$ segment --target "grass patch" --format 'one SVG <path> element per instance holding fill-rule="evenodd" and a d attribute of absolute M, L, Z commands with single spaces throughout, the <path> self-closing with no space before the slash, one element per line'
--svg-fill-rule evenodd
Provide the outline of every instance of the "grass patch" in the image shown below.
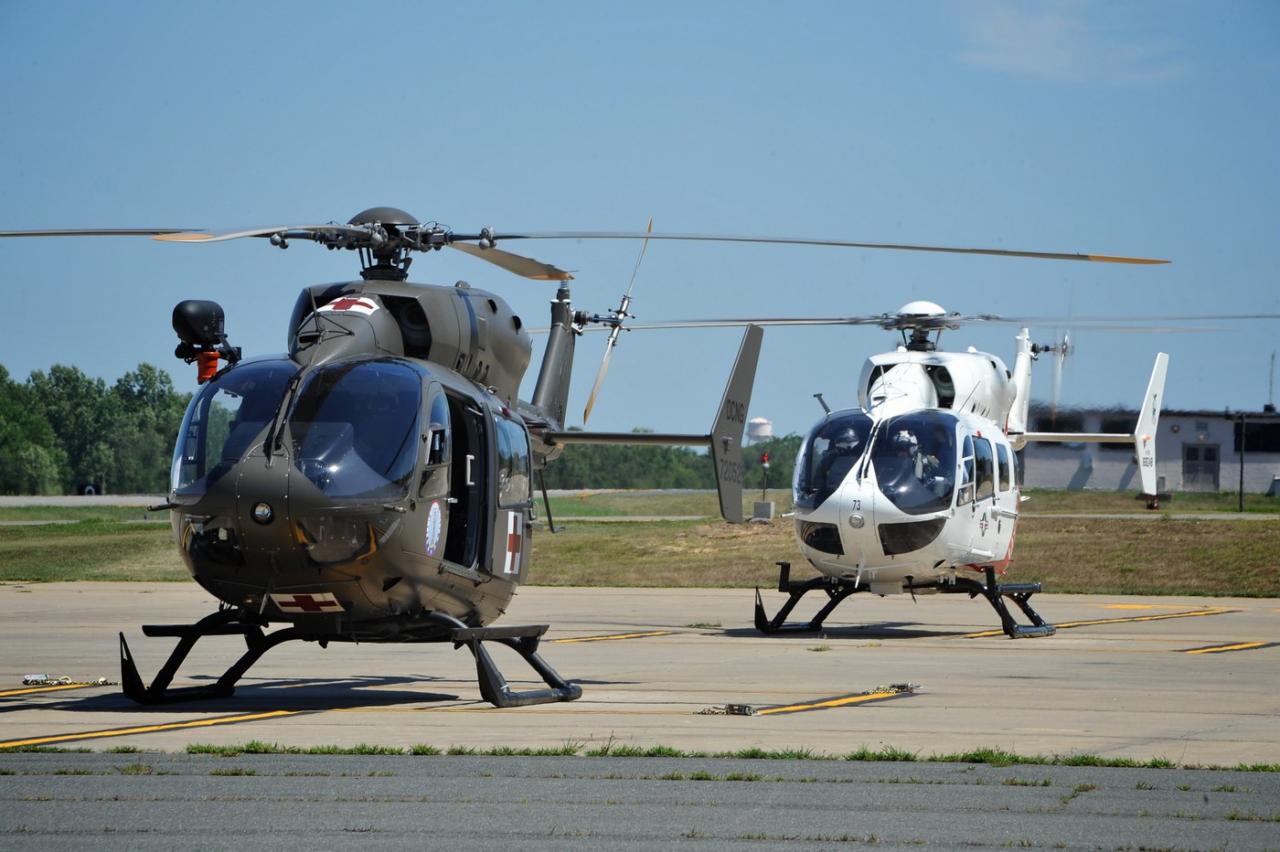
<path fill-rule="evenodd" d="M 33 505 L 29 506 L 0 506 L 0 521 L 64 521 L 135 522 L 148 521 L 158 523 L 169 523 L 169 511 L 148 512 L 145 505 L 129 506 L 97 505 L 70 506 L 66 505 Z"/>
<path fill-rule="evenodd" d="M 175 581 L 190 579 L 173 544 L 172 533 L 167 525 L 122 523 L 117 521 L 85 520 L 74 524 L 13 527 L 0 526 L 0 581 L 23 581 L 42 582 L 88 580 Z"/>
<path fill-rule="evenodd" d="M 244 767 L 228 767 L 224 768 L 217 768 L 210 771 L 208 775 L 215 776 L 256 776 L 256 770 Z"/>
<path fill-rule="evenodd" d="M 1280 812 L 1274 813 L 1269 815 L 1259 814 L 1252 811 L 1243 812 L 1234 809 L 1225 815 L 1225 819 L 1233 821 L 1268 822 L 1280 822 Z"/>
<path fill-rule="evenodd" d="M 1034 513 L 1107 513 L 1116 514 L 1145 512 L 1145 503 L 1135 498 L 1135 492 L 1077 491 L 1042 489 L 1027 489 L 1022 494 L 1032 498 L 1023 505 L 1026 511 Z M 1238 496 L 1236 492 L 1180 492 L 1172 495 L 1171 499 L 1162 501 L 1161 514 L 1179 513 L 1237 512 Z M 1263 494 L 1246 493 L 1244 503 L 1245 513 L 1280 513 L 1280 502 Z"/>
<path fill-rule="evenodd" d="M 862 747 L 857 750 L 846 755 L 845 759 L 851 761 L 913 762 L 917 761 L 917 753 L 893 747 L 886 747 L 875 751 L 866 747 Z"/>
<path fill-rule="evenodd" d="M 117 771 L 122 775 L 138 776 L 154 774 L 154 767 L 148 764 L 138 763 L 133 763 L 121 767 L 117 767 Z"/>
<path fill-rule="evenodd" d="M 1020 523 L 1011 575 L 1019 582 L 1042 582 L 1048 591 L 1059 593 L 1248 596 L 1280 596 L 1280 575 L 1275 554 L 1280 553 L 1280 524 L 1232 520 L 1210 521 L 1044 518 L 1024 518 Z M 777 561 L 791 561 L 794 580 L 805 579 L 811 570 L 797 549 L 791 523 L 731 525 L 713 522 L 630 522 L 622 535 L 616 524 L 581 522 L 558 534 L 535 534 L 532 583 L 547 586 L 768 588 L 777 583 Z"/>
<path fill-rule="evenodd" d="M 725 525 L 719 521 L 714 491 L 670 493 L 638 492 L 590 493 L 553 498 L 552 507 L 556 517 L 697 516 L 705 520 L 630 523 L 621 531 L 616 523 L 573 522 L 562 533 L 534 535 L 532 582 L 547 586 L 771 588 L 777 581 L 776 561 L 792 561 L 797 580 L 809 569 L 796 546 L 792 523 L 784 518 L 769 524 Z M 1017 582 L 1041 582 L 1048 591 L 1061 593 L 1280 596 L 1280 575 L 1275 554 L 1280 552 L 1280 523 L 1029 517 L 1020 521 L 1012 575 Z M 2 508 L 0 519 L 31 520 L 54 518 L 77 520 L 76 524 L 36 527 L 0 527 L 0 581 L 139 580 L 184 580 L 188 577 L 166 525 L 122 523 L 148 514 L 140 507 L 82 507 L 34 506 Z M 1131 513 L 1145 511 L 1130 493 L 1031 490 L 1024 510 L 1030 513 Z M 1177 494 L 1164 508 L 1174 512 L 1230 511 L 1235 507 L 1235 494 Z M 1246 511 L 1280 515 L 1280 499 L 1246 494 Z M 790 509 L 789 491 L 770 490 L 780 513 Z M 690 628 L 715 629 L 721 625 L 698 623 Z"/>
<path fill-rule="evenodd" d="M 86 748 L 68 748 L 52 746 L 17 746 L 15 747 L 10 747 L 0 750 L 0 754 L 21 753 L 40 753 L 57 754 L 80 753 L 91 753 L 93 750 Z"/>
<path fill-rule="evenodd" d="M 441 755 L 599 757 L 748 759 L 757 760 L 840 760 L 878 762 L 962 763 L 1003 767 L 1016 765 L 1101 767 L 1106 768 L 1189 769 L 1213 771 L 1280 772 L 1280 764 L 1242 764 L 1227 766 L 1193 764 L 1179 765 L 1165 758 L 1142 760 L 1086 754 L 1058 755 L 1024 755 L 997 749 L 986 748 L 963 752 L 927 755 L 891 746 L 874 749 L 865 746 L 847 754 L 829 754 L 801 748 L 770 750 L 757 747 L 721 752 L 687 751 L 664 745 L 643 746 L 620 744 L 611 740 L 588 750 L 582 742 L 568 741 L 558 746 L 529 747 L 501 746 L 482 747 L 454 745 L 444 750 L 428 744 L 419 744 L 408 748 L 373 745 L 295 747 L 253 740 L 239 745 L 188 744 L 184 753 L 229 757 L 256 754 L 323 755 L 383 755 L 388 756 Z M 29 748 L 12 751 L 89 752 L 85 749 Z M 1004 782 L 1007 786 L 1049 786 L 1043 781 L 1018 782 L 1011 779 Z M 1214 792 L 1232 792 L 1237 788 L 1225 784 Z M 1137 789 L 1155 789 L 1144 782 L 1139 782 Z"/>
<path fill-rule="evenodd" d="M 988 748 L 983 748 L 972 751 L 931 756 L 927 759 L 931 762 L 984 764 L 993 766 L 1002 767 L 1018 764 L 1042 765 L 1051 763 L 1052 759 L 1041 756 L 1024 756 L 998 749 Z"/>

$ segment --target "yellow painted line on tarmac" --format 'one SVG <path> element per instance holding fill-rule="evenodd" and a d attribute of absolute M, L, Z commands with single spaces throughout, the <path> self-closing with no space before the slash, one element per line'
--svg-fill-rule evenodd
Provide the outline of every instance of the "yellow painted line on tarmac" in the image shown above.
<path fill-rule="evenodd" d="M 306 711 L 282 710 L 236 715 L 152 725 L 127 727 L 77 733 L 71 733 L 21 739 L 0 741 L 0 749 L 39 746 L 101 738 L 153 733 L 175 730 L 199 728 L 277 718 L 299 714 Z"/>
<path fill-rule="evenodd" d="M 776 706 L 763 708 L 756 710 L 754 715 L 763 715 L 786 714 L 839 707 L 888 699 L 910 694 L 909 692 L 885 691 L 886 692 L 863 693 L 828 698 L 810 702 Z"/>
<path fill-rule="evenodd" d="M 1179 609 L 1178 605 L 1133 604 L 1109 604 L 1107 605 L 1102 605 L 1102 608 L 1112 610 L 1145 610 L 1168 609 Z"/>
<path fill-rule="evenodd" d="M 673 631 L 646 631 L 640 632 L 565 638 L 552 640 L 552 644 L 562 644 L 635 639 L 669 635 L 673 635 Z"/>
<path fill-rule="evenodd" d="M 1126 623 L 1146 622 L 1180 618 L 1201 617 L 1241 612 L 1241 609 L 1221 608 L 1210 608 L 1208 609 L 1102 619 L 1095 619 L 1058 623 L 1054 626 L 1060 630 L 1080 627 Z M 968 634 L 964 634 L 961 638 L 983 638 L 1004 635 L 1003 630 L 997 629 Z"/>
<path fill-rule="evenodd" d="M 100 686 L 104 684 L 84 683 L 74 683 L 70 684 L 64 684 L 41 686 L 35 686 L 5 691 L 0 692 L 0 698 L 10 697 L 31 694 L 86 688 L 94 686 Z"/>
<path fill-rule="evenodd" d="M 1183 653 L 1190 654 L 1209 654 L 1256 649 L 1260 648 L 1273 647 L 1280 643 L 1255 641 L 1256 642 L 1245 642 L 1184 650 Z"/>

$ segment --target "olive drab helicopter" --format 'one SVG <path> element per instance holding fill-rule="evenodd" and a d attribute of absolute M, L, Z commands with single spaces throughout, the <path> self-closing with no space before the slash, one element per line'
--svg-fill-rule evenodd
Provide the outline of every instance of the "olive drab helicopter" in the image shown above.
<path fill-rule="evenodd" d="M 499 241 L 538 239 L 681 240 L 815 245 L 1112 262 L 1163 262 L 1105 256 L 788 238 L 576 231 L 461 234 L 391 207 L 366 209 L 345 224 L 284 225 L 224 232 L 165 229 L 0 230 L 0 237 L 146 236 L 183 245 L 259 237 L 282 249 L 299 240 L 360 253 L 361 280 L 305 287 L 289 319 L 287 353 L 246 359 L 228 340 L 223 310 L 214 302 L 187 300 L 175 307 L 176 356 L 197 366 L 199 383 L 177 435 L 167 507 L 179 552 L 194 580 L 220 601 L 219 610 L 192 625 L 144 625 L 144 635 L 180 640 L 151 684 L 144 684 L 122 633 L 120 649 L 124 693 L 141 704 L 229 696 L 238 680 L 267 651 L 284 642 L 449 642 L 474 654 L 482 699 L 501 707 L 577 699 L 582 688 L 558 675 L 537 653 L 546 625 L 494 625 L 529 574 L 533 483 L 568 443 L 661 443 L 709 447 L 725 520 L 742 522 L 740 447 L 763 330 L 749 323 L 711 428 L 706 435 L 566 431 L 566 410 L 576 337 L 589 326 L 616 332 L 628 317 L 629 298 L 605 316 L 573 309 L 565 270 L 495 247 Z M 1008 459 L 1016 434 L 1002 437 L 994 420 L 1012 403 L 1026 408 L 1020 385 L 973 378 L 940 353 L 910 350 L 895 363 L 884 362 L 870 392 L 892 395 L 870 411 L 830 415 L 831 430 L 847 422 L 871 450 L 841 482 L 830 476 L 808 496 L 801 536 L 807 553 L 839 589 L 916 590 L 946 586 L 955 562 L 994 563 L 1016 516 Z M 517 398 L 533 347 L 524 322 L 499 295 L 460 283 L 453 286 L 408 283 L 412 252 L 456 249 L 528 279 L 558 282 L 548 336 L 531 401 Z M 874 492 L 889 485 L 876 449 L 909 428 L 946 470 L 922 486 L 903 481 L 900 498 Z M 212 685 L 170 687 L 178 668 L 200 638 L 216 635 L 242 636 L 248 648 Z M 485 643 L 509 646 L 539 674 L 547 688 L 516 692 L 495 666 Z M 953 409 L 936 409 L 941 366 L 953 369 Z M 972 517 L 963 555 L 956 534 L 941 534 L 949 516 Z M 816 466 L 831 439 L 820 425 L 804 451 Z M 887 563 L 876 549 L 880 530 L 899 552 Z M 915 558 L 937 551 L 933 565 Z"/>

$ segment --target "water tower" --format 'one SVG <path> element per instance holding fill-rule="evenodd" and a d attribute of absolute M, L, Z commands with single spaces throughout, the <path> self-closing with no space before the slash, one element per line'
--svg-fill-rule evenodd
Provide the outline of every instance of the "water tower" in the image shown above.
<path fill-rule="evenodd" d="M 772 424 L 768 419 L 761 417 L 756 417 L 749 420 L 747 424 L 747 438 L 749 444 L 754 444 L 772 439 L 773 435 Z"/>

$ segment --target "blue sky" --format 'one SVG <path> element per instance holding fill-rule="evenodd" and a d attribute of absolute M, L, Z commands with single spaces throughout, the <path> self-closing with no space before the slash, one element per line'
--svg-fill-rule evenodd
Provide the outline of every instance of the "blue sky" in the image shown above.
<path fill-rule="evenodd" d="M 808 248 L 653 244 L 637 281 L 634 311 L 644 320 L 752 314 L 792 315 L 882 313 L 921 297 L 963 312 L 1041 314 L 1280 313 L 1280 7 L 1273 3 L 773 3 L 521 4 L 360 6 L 356 4 L 0 3 L 0 133 L 6 165 L 0 196 L 0 229 L 102 226 L 212 227 L 341 220 L 368 206 L 391 204 L 462 230 L 641 229 L 651 215 L 658 230 L 808 236 L 1170 257 L 1173 266 L 1144 267 Z M 17 377 L 61 361 L 111 379 L 143 360 L 168 368 L 181 388 L 192 388 L 194 370 L 172 359 L 171 305 L 182 298 L 213 298 L 224 304 L 233 341 L 252 354 L 282 351 L 289 308 L 302 285 L 356 276 L 355 257 L 300 244 L 283 253 L 258 240 L 210 246 L 88 239 L 0 242 L 0 361 Z M 1136 403 L 1157 350 L 1172 353 L 1166 402 L 1174 408 L 1257 409 L 1266 401 L 1268 356 L 1280 343 L 1275 321 L 1235 325 L 1229 333 L 1158 335 L 1081 332 L 1063 384 L 1066 403 Z M 702 430 L 709 423 L 740 335 L 723 330 L 626 334 L 591 422 L 592 428 Z M 804 431 L 819 413 L 812 392 L 848 405 L 862 361 L 894 340 L 871 329 L 768 330 L 751 414 L 771 418 L 780 432 Z M 630 244 L 545 242 L 517 249 L 576 271 L 575 303 L 605 312 L 625 288 L 638 248 Z M 413 279 L 448 284 L 460 278 L 503 295 L 531 325 L 544 324 L 553 286 L 520 280 L 454 252 L 418 259 Z M 1013 328 L 952 331 L 943 343 L 977 346 L 1011 360 Z M 571 409 L 580 412 L 601 354 L 601 334 L 581 342 Z M 1048 369 L 1033 390 L 1047 397 Z"/>

